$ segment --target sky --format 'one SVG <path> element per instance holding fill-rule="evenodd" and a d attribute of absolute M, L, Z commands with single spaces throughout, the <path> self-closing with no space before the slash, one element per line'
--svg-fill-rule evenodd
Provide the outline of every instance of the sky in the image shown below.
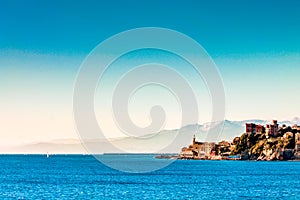
<path fill-rule="evenodd" d="M 0 131 L 2 145 L 47 141 L 62 138 L 76 138 L 77 134 L 73 118 L 72 97 L 77 74 L 84 59 L 99 43 L 117 33 L 131 29 L 142 27 L 160 27 L 172 29 L 183 33 L 200 43 L 214 61 L 221 75 L 224 84 L 226 99 L 226 118 L 230 120 L 259 119 L 275 119 L 286 120 L 300 115 L 300 92 L 299 88 L 300 60 L 300 2 L 295 0 L 281 1 L 275 0 L 255 1 L 156 1 L 22 1 L 4 1 L 0 2 Z M 147 114 L 153 103 L 159 100 L 165 106 L 168 120 L 165 125 L 166 129 L 179 128 L 180 110 L 174 97 L 160 88 L 146 88 L 134 97 L 129 105 L 130 114 L 134 122 L 145 127 L 151 120 Z M 200 123 L 209 121 L 211 116 L 211 104 L 208 91 L 203 81 L 196 78 L 185 64 L 181 64 L 181 73 L 186 74 L 199 99 Z M 109 132 L 115 130 L 112 126 L 113 121 L 105 121 L 110 113 L 97 104 L 106 98 L 95 95 L 97 119 L 109 127 L 103 128 Z M 139 59 L 146 60 L 156 53 L 151 52 L 145 55 L 143 53 L 138 55 Z M 167 56 L 163 53 L 155 56 L 159 62 Z M 129 66 L 133 56 L 125 56 L 125 63 Z M 161 93 L 160 98 L 149 98 L 150 94 Z M 109 77 L 115 77 L 118 66 Z"/>

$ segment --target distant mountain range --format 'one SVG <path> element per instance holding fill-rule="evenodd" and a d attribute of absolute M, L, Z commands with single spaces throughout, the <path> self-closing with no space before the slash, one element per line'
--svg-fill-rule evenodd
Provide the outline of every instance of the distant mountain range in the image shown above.
<path fill-rule="evenodd" d="M 207 132 L 208 128 L 212 128 L 218 124 L 218 123 L 206 123 L 201 125 L 197 124 L 184 126 L 180 129 L 170 130 L 164 130 L 157 133 L 149 135 L 149 137 L 142 138 L 123 137 L 125 138 L 111 139 L 108 141 L 104 139 L 86 140 L 84 141 L 85 145 L 84 146 L 82 141 L 78 139 L 62 139 L 48 142 L 44 142 L 15 147 L 6 151 L 10 153 L 41 153 L 43 154 L 48 152 L 52 154 L 57 154 L 61 153 L 72 154 L 95 153 L 152 153 L 165 152 L 170 153 L 179 152 L 183 146 L 187 146 L 191 143 L 194 133 L 198 141 L 206 141 L 208 137 Z M 234 137 L 239 136 L 245 131 L 245 123 L 251 123 L 262 124 L 271 123 L 271 120 L 266 120 L 255 119 L 251 120 L 235 121 L 225 120 L 224 122 L 223 131 L 215 137 L 216 142 L 223 140 L 232 141 Z M 280 125 L 284 124 L 289 125 L 300 124 L 300 118 L 296 117 L 289 121 L 278 121 Z M 85 146 L 89 148 L 90 149 L 86 151 Z"/>

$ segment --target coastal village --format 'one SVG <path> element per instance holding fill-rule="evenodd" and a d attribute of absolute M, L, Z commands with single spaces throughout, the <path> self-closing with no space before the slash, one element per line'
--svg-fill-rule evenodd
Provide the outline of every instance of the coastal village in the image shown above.
<path fill-rule="evenodd" d="M 209 160 L 300 160 L 300 126 L 296 125 L 292 126 L 287 126 L 285 125 L 279 126 L 276 119 L 270 124 L 263 125 L 251 123 L 245 123 L 245 132 L 239 137 L 235 137 L 232 142 L 222 141 L 218 143 L 210 142 L 201 142 L 197 141 L 195 135 L 193 136 L 192 144 L 187 147 L 183 147 L 177 159 Z"/>

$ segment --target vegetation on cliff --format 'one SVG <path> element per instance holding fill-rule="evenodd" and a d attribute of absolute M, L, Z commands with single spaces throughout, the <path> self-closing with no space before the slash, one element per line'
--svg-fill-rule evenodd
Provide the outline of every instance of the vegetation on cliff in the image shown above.
<path fill-rule="evenodd" d="M 234 139 L 232 149 L 230 155 L 241 155 L 245 159 L 271 160 L 285 160 L 292 159 L 293 155 L 293 150 L 295 146 L 295 134 L 296 132 L 289 127 L 278 130 L 278 136 L 274 137 L 269 137 L 264 134 L 257 133 L 255 134 L 249 134 L 245 133 L 238 137 Z"/>

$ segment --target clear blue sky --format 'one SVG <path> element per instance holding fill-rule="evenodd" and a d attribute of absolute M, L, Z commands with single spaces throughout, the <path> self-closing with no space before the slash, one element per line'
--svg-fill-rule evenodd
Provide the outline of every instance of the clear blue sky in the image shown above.
<path fill-rule="evenodd" d="M 276 0 L 232 1 L 157 1 L 70 1 L 32 1 L 1 1 L 0 12 L 0 39 L 1 49 L 18 49 L 30 51 L 53 53 L 87 53 L 97 44 L 108 37 L 121 31 L 137 27 L 152 26 L 166 27 L 180 31 L 192 37 L 202 44 L 211 55 L 244 54 L 275 52 L 299 52 L 300 48 L 300 11 L 300 2 L 296 0 L 280 1 Z"/>
<path fill-rule="evenodd" d="M 102 41 L 115 34 L 132 28 L 152 26 L 170 28 L 181 32 L 197 40 L 207 51 L 215 61 L 222 75 L 226 94 L 227 106 L 226 117 L 235 120 L 254 118 L 261 118 L 270 119 L 274 117 L 281 119 L 299 116 L 300 108 L 299 76 L 300 70 L 300 1 L 257 0 L 251 1 L 230 0 L 226 1 L 137 1 L 13 1 L 2 1 L 0 3 L 0 86 L 1 111 L 0 119 L 5 125 L 0 127 L 0 131 L 8 141 L 19 139 L 23 141 L 30 140 L 29 134 L 36 140 L 46 139 L 41 133 L 48 135 L 70 137 L 74 136 L 74 125 L 72 121 L 72 98 L 73 84 L 82 61 L 91 50 Z"/>

